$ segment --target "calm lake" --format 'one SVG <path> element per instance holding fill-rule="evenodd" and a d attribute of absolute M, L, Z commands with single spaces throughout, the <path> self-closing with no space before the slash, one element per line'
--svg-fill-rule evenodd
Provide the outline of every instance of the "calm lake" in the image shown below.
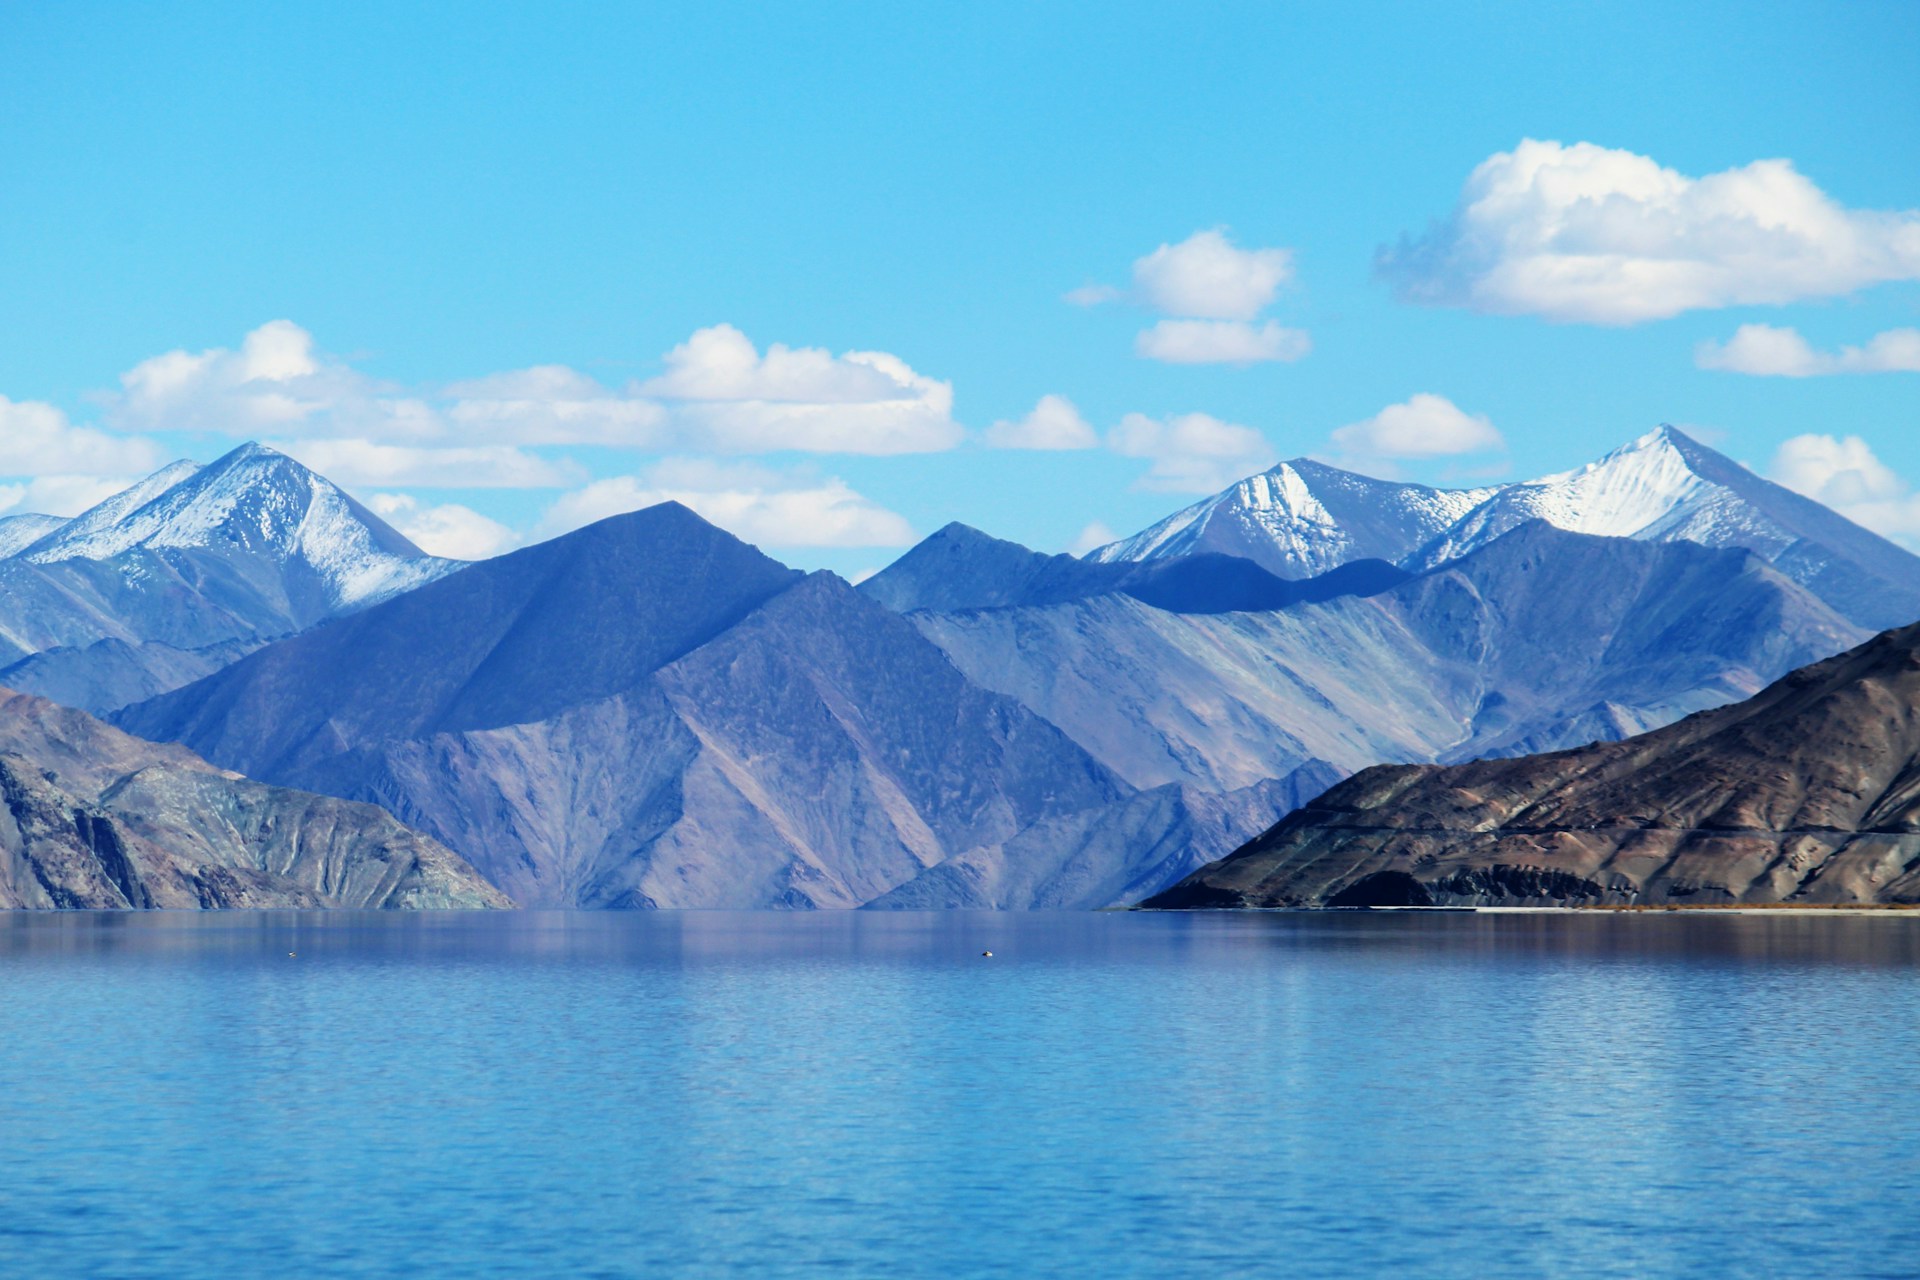
<path fill-rule="evenodd" d="M 1250 914 L 10 914 L 0 914 L 0 1274 L 27 1276 L 1377 1276 L 1915 1276 L 1920 1264 L 1920 919 L 1694 915 Z"/>

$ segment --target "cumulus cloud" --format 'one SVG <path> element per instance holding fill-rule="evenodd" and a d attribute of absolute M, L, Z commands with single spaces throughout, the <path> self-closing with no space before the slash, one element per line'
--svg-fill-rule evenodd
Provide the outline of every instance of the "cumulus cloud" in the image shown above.
<path fill-rule="evenodd" d="M 763 356 L 743 333 L 727 324 L 701 330 L 665 356 L 666 373 L 638 386 L 637 393 L 664 401 L 684 446 L 727 452 L 792 450 L 880 455 L 941 451 L 957 445 L 965 432 L 951 419 L 952 384 L 922 376 L 897 357 L 884 352 L 850 351 L 836 358 L 822 349 L 770 346 Z"/>
<path fill-rule="evenodd" d="M 424 505 L 413 495 L 397 493 L 376 493 L 367 498 L 367 505 L 412 542 L 431 555 L 464 560 L 477 560 L 491 557 L 518 546 L 521 539 L 511 528 L 461 504 Z"/>
<path fill-rule="evenodd" d="M 60 516 L 78 515 L 135 483 L 139 476 L 114 477 L 56 474 L 30 478 L 24 484 L 0 485 L 0 514 L 18 514 L 33 513 Z"/>
<path fill-rule="evenodd" d="M 551 365 L 499 373 L 442 387 L 443 414 L 454 435 L 465 441 L 495 441 L 527 446 L 572 444 L 635 447 L 663 444 L 671 434 L 667 410 L 660 404 L 607 388 L 589 376 L 565 366 Z"/>
<path fill-rule="evenodd" d="M 164 455 L 149 439 L 124 436 L 72 424 L 60 408 L 38 401 L 15 401 L 0 395 L 0 476 L 41 476 L 59 474 L 74 476 L 121 476 L 152 471 L 165 463 Z"/>
<path fill-rule="evenodd" d="M 1920 278 L 1920 212 L 1851 211 L 1834 201 L 1784 159 L 1764 160 L 1695 179 L 1627 150 L 1526 139 L 1512 151 L 1494 154 L 1472 171 L 1454 213 L 1424 234 L 1380 251 L 1375 266 L 1403 301 L 1573 322 L 1622 325 L 1734 304 L 1773 304 L 1845 294 L 1879 282 Z"/>
<path fill-rule="evenodd" d="M 1050 394 L 1042 396 L 1031 411 L 1021 419 L 996 421 L 984 433 L 985 443 L 994 448 L 1037 450 L 1072 450 L 1096 447 L 1099 442 L 1097 434 L 1070 400 L 1062 396 Z"/>
<path fill-rule="evenodd" d="M 1345 459 L 1366 460 L 1416 459 L 1463 455 L 1504 449 L 1505 440 L 1485 415 L 1468 414 L 1445 397 L 1430 393 L 1418 393 L 1401 403 L 1388 405 L 1372 417 L 1337 428 L 1329 438 L 1335 450 Z"/>
<path fill-rule="evenodd" d="M 1913 493 L 1910 485 L 1882 462 L 1861 437 L 1806 434 L 1789 439 L 1779 447 L 1768 471 L 1772 480 L 1827 505 L 1862 526 L 1910 545 L 1920 545 L 1920 496 Z"/>
<path fill-rule="evenodd" d="M 905 547 L 914 541 L 913 529 L 903 517 L 867 499 L 838 478 L 695 459 L 673 459 L 661 463 L 636 476 L 622 476 L 596 481 L 562 497 L 548 510 L 539 527 L 543 536 L 556 535 L 607 517 L 675 500 L 748 542 L 768 547 Z"/>
<path fill-rule="evenodd" d="M 569 464 L 557 464 L 510 446 L 494 445 L 426 447 L 388 444 L 362 439 L 296 439 L 270 442 L 272 446 L 340 484 L 351 486 L 406 486 L 432 488 L 562 488 L 581 479 L 579 469 Z"/>
<path fill-rule="evenodd" d="M 1107 545 L 1117 540 L 1117 536 L 1113 530 L 1103 522 L 1094 521 L 1087 524 L 1072 541 L 1067 548 L 1068 553 L 1077 556 L 1083 556 L 1099 547 Z"/>
<path fill-rule="evenodd" d="M 1246 476 L 1269 467 L 1277 458 L 1265 437 L 1252 428 L 1223 421 L 1201 412 L 1157 418 L 1134 412 L 1126 416 L 1108 435 L 1108 447 L 1125 457 L 1149 459 L 1152 465 L 1137 485 L 1145 490 L 1183 493 L 1215 492 Z"/>
<path fill-rule="evenodd" d="M 124 430 L 189 430 L 244 436 L 308 434 L 361 434 L 388 439 L 429 440 L 442 431 L 436 414 L 426 402 L 363 374 L 342 361 L 318 354 L 311 334 L 289 320 L 273 320 L 248 333 L 237 349 L 215 348 L 193 353 L 179 349 L 141 362 L 121 376 L 121 392 L 107 400 L 109 421 Z"/>
<path fill-rule="evenodd" d="M 1167 363 L 1188 364 L 1248 364 L 1264 362 L 1292 362 L 1304 357 L 1312 348 L 1307 331 L 1283 327 L 1273 320 L 1259 326 L 1236 320 L 1166 319 L 1137 335 L 1135 344 L 1136 354 Z"/>
<path fill-rule="evenodd" d="M 1308 333 L 1272 322 L 1253 323 L 1293 278 L 1293 252 L 1283 248 L 1242 249 L 1234 245 L 1223 227 L 1199 231 L 1177 244 L 1165 243 L 1134 262 L 1132 294 L 1104 285 L 1086 285 L 1064 296 L 1073 305 L 1091 306 L 1130 298 L 1169 317 L 1136 336 L 1135 349 L 1140 356 L 1169 363 L 1246 365 L 1255 363 L 1298 360 L 1312 349 Z"/>
<path fill-rule="evenodd" d="M 1906 328 L 1881 332 L 1863 346 L 1842 348 L 1837 352 L 1818 352 L 1793 328 L 1756 324 L 1741 325 L 1726 343 L 1703 342 L 1696 348 L 1695 360 L 1697 367 L 1758 376 L 1802 377 L 1848 373 L 1920 372 L 1920 329 Z"/>
<path fill-rule="evenodd" d="M 1243 250 L 1233 245 L 1222 227 L 1198 232 L 1178 244 L 1163 244 L 1133 264 L 1134 283 L 1147 303 L 1165 315 L 1241 321 L 1252 320 L 1273 301 L 1280 287 L 1293 278 L 1292 251 L 1280 248 Z"/>
<path fill-rule="evenodd" d="M 665 354 L 661 376 L 614 390 L 569 367 L 553 365 L 496 373 L 434 389 L 407 389 L 369 377 L 342 360 L 319 352 L 310 333 L 288 320 L 274 320 L 249 333 L 236 350 L 175 351 L 144 361 L 122 377 L 120 391 L 107 399 L 108 420 L 123 430 L 178 429 L 287 440 L 332 439 L 436 449 L 494 444 L 521 446 L 585 445 L 748 452 L 772 450 L 890 454 L 947 450 L 965 434 L 951 418 L 952 385 L 922 375 L 889 352 L 852 351 L 836 356 L 824 350 L 771 344 L 763 355 L 739 329 L 724 324 L 702 329 Z M 448 466 L 473 465 L 450 457 Z"/>

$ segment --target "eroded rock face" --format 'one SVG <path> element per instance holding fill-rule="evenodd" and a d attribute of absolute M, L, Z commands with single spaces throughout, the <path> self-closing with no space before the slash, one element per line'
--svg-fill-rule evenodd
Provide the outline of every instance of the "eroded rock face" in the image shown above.
<path fill-rule="evenodd" d="M 1380 766 L 1362 772 L 1286 818 L 1257 839 L 1142 904 L 1153 907 L 1380 905 L 1570 905 L 1616 903 L 1920 903 L 1920 623 L 1881 635 L 1854 650 L 1790 674 L 1745 702 L 1701 713 L 1640 737 L 1555 753 L 1453 766 Z"/>
<path fill-rule="evenodd" d="M 0 689 L 0 907 L 91 909 L 144 908 L 329 907 L 387 908 L 506 907 L 512 904 L 456 855 L 375 807 L 266 785 L 215 768 L 184 748 L 141 741 L 74 710 L 31 696 Z"/>

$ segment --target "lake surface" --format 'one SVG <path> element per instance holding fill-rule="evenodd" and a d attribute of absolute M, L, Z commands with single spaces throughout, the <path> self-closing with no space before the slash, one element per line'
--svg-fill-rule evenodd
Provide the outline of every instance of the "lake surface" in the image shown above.
<path fill-rule="evenodd" d="M 1233 1276 L 1915 1276 L 1920 1261 L 1920 919 L 1679 915 L 1257 914 L 10 914 L 0 914 L 0 1274 L 27 1276 Z"/>

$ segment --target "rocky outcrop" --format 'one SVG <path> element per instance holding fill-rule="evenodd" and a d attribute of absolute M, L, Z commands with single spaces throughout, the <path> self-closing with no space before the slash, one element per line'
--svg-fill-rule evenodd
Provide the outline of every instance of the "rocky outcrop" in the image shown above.
<path fill-rule="evenodd" d="M 402 825 L 377 807 L 257 783 L 214 767 L 184 748 L 141 741 L 77 711 L 9 690 L 0 690 L 0 908 L 505 907 L 511 903 L 448 849 Z"/>
<path fill-rule="evenodd" d="M 522 904 L 598 907 L 853 907 L 867 903 L 958 853 L 1005 845 L 1037 825 L 1126 804 L 1137 791 L 1049 721 L 968 679 L 909 623 L 830 574 L 798 575 L 672 503 L 609 520 L 467 570 L 385 604 L 266 649 L 205 680 L 126 712 L 128 728 L 185 742 L 255 777 L 374 802 L 459 851 Z M 1134 865 L 1136 825 L 1088 852 L 1107 863 Z M 1262 819 L 1238 812 L 1210 840 L 1249 835 Z M 1176 860 L 1148 883 L 1165 884 L 1187 868 Z M 1080 897 L 1071 906 L 1103 906 L 1117 899 Z M 1088 880 L 1090 894 L 1116 878 Z M 1140 880 L 1121 875 L 1115 894 Z"/>
<path fill-rule="evenodd" d="M 1161 908 L 1410 905 L 1584 905 L 1614 903 L 1920 903 L 1920 623 L 1786 676 L 1746 702 L 1698 714 L 1641 737 L 1548 754 L 1453 766 L 1381 766 L 1366 770 L 1290 815 L 1257 839 L 1142 904 Z"/>

